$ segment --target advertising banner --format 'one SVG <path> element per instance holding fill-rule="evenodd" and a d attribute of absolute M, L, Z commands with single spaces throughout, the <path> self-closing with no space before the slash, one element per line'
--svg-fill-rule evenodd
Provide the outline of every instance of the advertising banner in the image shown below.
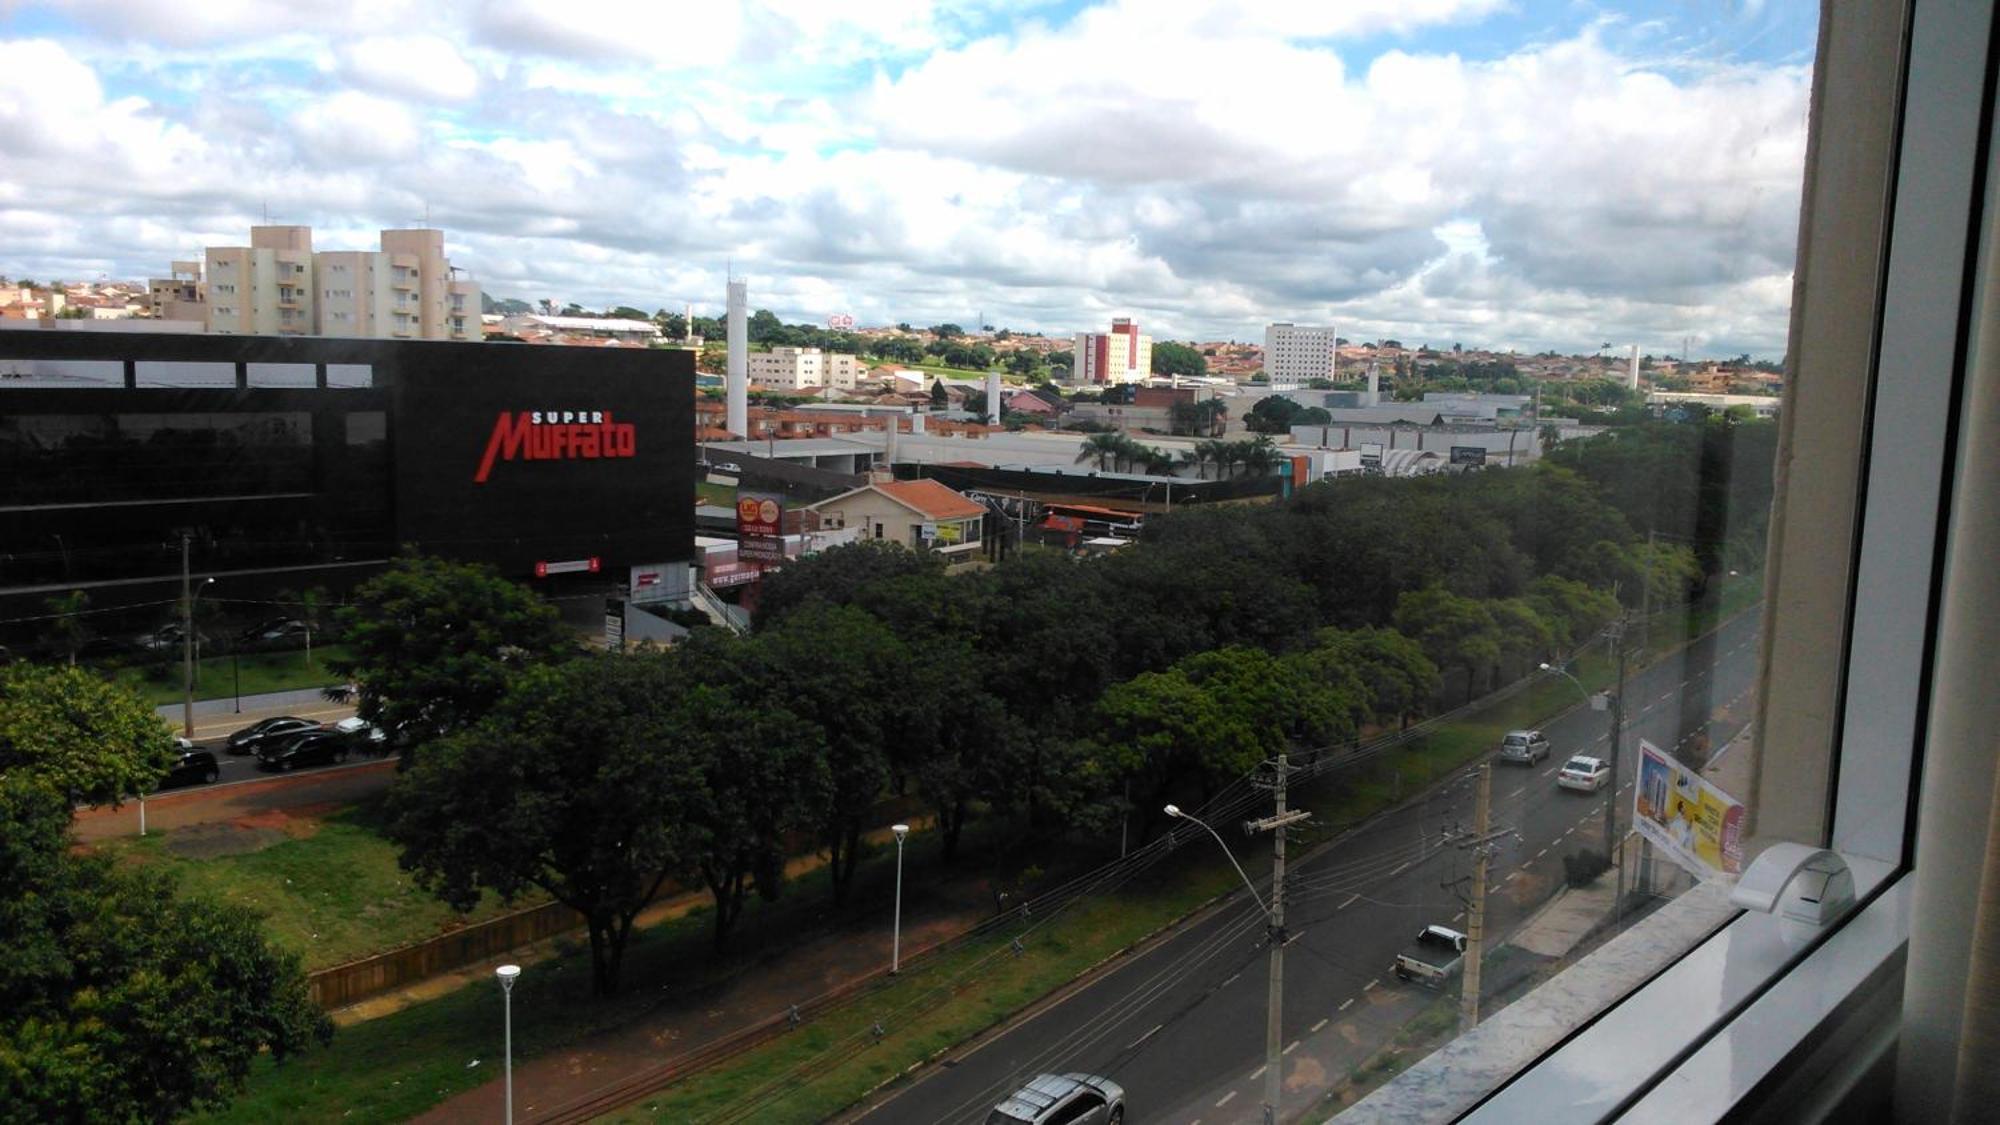
<path fill-rule="evenodd" d="M 1384 460 L 1383 455 L 1384 449 L 1383 444 L 1364 442 L 1358 445 L 1360 465 L 1366 469 L 1381 469 Z"/>
<path fill-rule="evenodd" d="M 1449 463 L 1453 465 L 1484 465 L 1486 461 L 1487 451 L 1483 446 L 1457 446 L 1450 446 L 1449 457 Z"/>
<path fill-rule="evenodd" d="M 782 494 L 739 490 L 736 506 L 739 558 L 746 561 L 781 562 L 785 559 L 783 539 L 784 499 Z"/>
<path fill-rule="evenodd" d="M 948 522 L 935 525 L 934 542 L 945 545 L 955 545 L 964 541 L 964 528 L 962 524 L 957 522 Z"/>
<path fill-rule="evenodd" d="M 1744 811 L 1742 804 L 1651 743 L 1641 739 L 1638 783 L 1635 787 L 1634 825 L 1642 836 L 1690 872 L 1703 879 L 1740 875 L 1742 865 L 1742 826 Z"/>

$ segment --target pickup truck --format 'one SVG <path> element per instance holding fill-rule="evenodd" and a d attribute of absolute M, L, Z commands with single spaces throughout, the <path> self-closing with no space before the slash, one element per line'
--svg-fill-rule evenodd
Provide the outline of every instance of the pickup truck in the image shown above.
<path fill-rule="evenodd" d="M 1465 935 L 1443 926 L 1433 925 L 1427 927 L 1396 957 L 1393 970 L 1398 978 L 1405 981 L 1414 980 L 1430 986 L 1441 985 L 1461 969 L 1467 939 Z"/>

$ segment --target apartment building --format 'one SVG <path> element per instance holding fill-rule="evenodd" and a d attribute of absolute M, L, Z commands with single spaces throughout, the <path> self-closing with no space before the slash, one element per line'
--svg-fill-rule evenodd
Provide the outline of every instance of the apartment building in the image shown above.
<path fill-rule="evenodd" d="M 205 323 L 207 318 L 206 287 L 202 279 L 203 262 L 191 261 L 171 261 L 169 278 L 150 278 L 147 283 L 147 316 L 157 320 L 201 321 Z"/>
<path fill-rule="evenodd" d="M 840 353 L 824 353 L 819 348 L 776 347 L 768 352 L 747 355 L 747 374 L 750 382 L 773 388 L 789 390 L 807 390 L 825 387 L 848 390 L 856 388 L 865 367 L 858 356 Z"/>
<path fill-rule="evenodd" d="M 379 251 L 314 251 L 309 226 L 257 226 L 248 247 L 209 247 L 204 254 L 207 328 L 213 333 L 303 335 L 362 338 L 481 340 L 478 282 L 457 278 L 444 252 L 443 231 L 429 228 L 381 231 Z M 185 264 L 175 263 L 176 280 Z"/>
<path fill-rule="evenodd" d="M 1293 390 L 1306 386 L 1314 379 L 1335 379 L 1337 336 L 1334 326 L 1310 326 L 1279 322 L 1268 325 L 1265 333 L 1264 370 L 1272 390 Z"/>
<path fill-rule="evenodd" d="M 1140 333 L 1136 323 L 1126 318 L 1114 318 L 1109 333 L 1080 333 L 1075 336 L 1071 382 L 1087 385 L 1101 385 L 1138 382 L 1150 377 L 1152 337 Z"/>

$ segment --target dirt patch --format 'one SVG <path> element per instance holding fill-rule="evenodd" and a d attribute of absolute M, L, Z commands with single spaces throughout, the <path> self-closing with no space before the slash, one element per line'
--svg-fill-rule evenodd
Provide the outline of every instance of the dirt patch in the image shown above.
<path fill-rule="evenodd" d="M 247 827 L 234 824 L 215 824 L 211 823 L 175 829 L 167 833 L 163 845 L 169 853 L 189 859 L 207 859 L 253 853 L 289 839 L 286 833 L 275 828 Z"/>
<path fill-rule="evenodd" d="M 278 809 L 266 809 L 235 818 L 229 822 L 231 826 L 253 831 L 274 831 L 288 838 L 300 839 L 309 837 L 317 833 L 322 818 L 346 806 L 336 802 L 321 802 Z"/>

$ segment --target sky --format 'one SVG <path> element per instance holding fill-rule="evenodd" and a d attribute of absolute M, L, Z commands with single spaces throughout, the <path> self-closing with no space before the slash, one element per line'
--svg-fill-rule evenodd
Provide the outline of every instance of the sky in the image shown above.
<path fill-rule="evenodd" d="M 1785 351 L 1817 6 L 1780 0 L 1667 0 L 1609 5 L 1571 0 L 971 0 L 766 0 L 567 5 L 541 0 L 82 2 L 0 1 L 0 276 L 143 280 L 210 245 L 245 245 L 253 223 L 310 224 L 316 249 L 373 249 L 381 227 L 440 226 L 451 258 L 497 297 L 720 314 L 726 275 L 748 279 L 752 304 L 796 323 L 847 312 L 863 324 L 956 322 L 1068 335 L 1129 315 L 1157 339 L 1260 340 L 1269 321 L 1335 325 L 1347 337 L 1571 353 L 1636 343 L 1649 353 L 1776 358 Z"/>

